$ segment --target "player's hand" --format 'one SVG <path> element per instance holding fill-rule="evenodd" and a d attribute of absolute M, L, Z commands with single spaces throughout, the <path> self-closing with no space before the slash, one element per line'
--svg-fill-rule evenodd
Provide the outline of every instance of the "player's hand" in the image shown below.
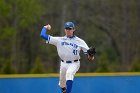
<path fill-rule="evenodd" d="M 47 30 L 51 30 L 51 25 L 47 24 L 48 25 L 44 26 Z"/>

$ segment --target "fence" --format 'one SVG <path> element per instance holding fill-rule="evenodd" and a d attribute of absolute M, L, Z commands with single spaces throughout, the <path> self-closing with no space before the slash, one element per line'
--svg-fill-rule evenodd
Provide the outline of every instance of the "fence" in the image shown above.
<path fill-rule="evenodd" d="M 72 93 L 140 93 L 140 73 L 79 73 L 75 75 L 72 91 Z M 29 74 L 23 75 L 23 74 L 21 75 L 0 75 L 0 93 L 61 93 L 61 91 L 58 85 L 59 80 L 58 75 L 59 74 Z"/>

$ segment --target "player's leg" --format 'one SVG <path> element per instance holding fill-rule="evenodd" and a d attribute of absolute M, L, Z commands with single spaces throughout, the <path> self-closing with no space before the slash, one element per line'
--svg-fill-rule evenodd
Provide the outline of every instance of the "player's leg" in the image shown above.
<path fill-rule="evenodd" d="M 70 64 L 66 73 L 66 87 L 67 85 L 66 89 L 66 93 L 71 93 L 72 85 L 73 85 L 73 81 L 75 73 L 79 70 L 80 64 L 80 62 L 76 62 L 71 64 Z"/>
<path fill-rule="evenodd" d="M 61 62 L 60 66 L 60 70 L 59 81 L 59 86 L 61 87 L 62 91 L 62 93 L 66 93 L 66 71 L 67 69 L 65 64 Z"/>

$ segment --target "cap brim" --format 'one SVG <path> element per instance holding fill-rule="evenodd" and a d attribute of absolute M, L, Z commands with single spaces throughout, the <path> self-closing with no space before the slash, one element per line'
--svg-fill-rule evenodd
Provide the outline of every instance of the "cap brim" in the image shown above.
<path fill-rule="evenodd" d="M 64 27 L 67 28 L 71 28 L 71 29 L 75 27 Z"/>

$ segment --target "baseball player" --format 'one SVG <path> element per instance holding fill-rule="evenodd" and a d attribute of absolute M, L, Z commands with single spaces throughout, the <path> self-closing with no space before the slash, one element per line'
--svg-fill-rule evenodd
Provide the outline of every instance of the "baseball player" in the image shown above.
<path fill-rule="evenodd" d="M 65 36 L 61 37 L 56 37 L 46 34 L 47 30 L 51 30 L 51 26 L 49 24 L 44 26 L 42 29 L 41 33 L 40 34 L 41 37 L 46 40 L 46 43 L 51 44 L 56 46 L 59 57 L 61 58 L 60 69 L 59 86 L 61 87 L 62 91 L 62 93 L 71 93 L 72 86 L 75 73 L 77 72 L 80 66 L 80 56 L 79 54 L 82 49 L 83 51 L 87 56 L 87 57 L 89 60 L 93 60 L 94 59 L 94 55 L 96 52 L 95 53 L 95 48 L 89 48 L 85 42 L 85 41 L 81 39 L 75 35 L 74 36 L 75 26 L 73 22 L 67 22 L 64 24 L 64 28 Z"/>

